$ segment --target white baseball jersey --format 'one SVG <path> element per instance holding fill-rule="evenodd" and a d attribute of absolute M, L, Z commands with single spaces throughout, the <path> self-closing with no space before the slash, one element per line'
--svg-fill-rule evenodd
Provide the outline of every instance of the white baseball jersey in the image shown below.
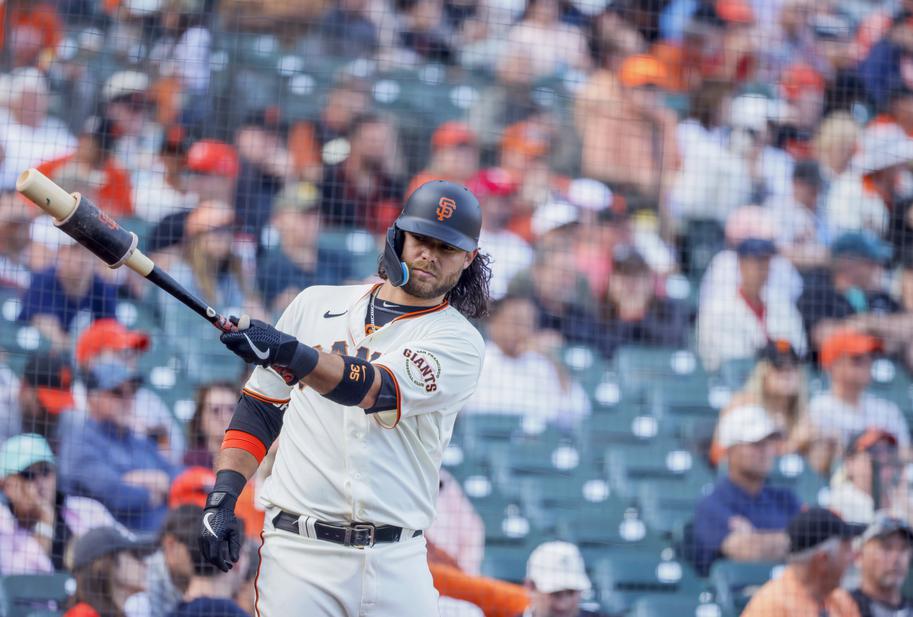
<path fill-rule="evenodd" d="M 473 394 L 481 369 L 485 343 L 479 333 L 458 311 L 446 303 L 399 317 L 368 336 L 365 332 L 365 317 L 373 285 L 349 286 L 313 286 L 301 292 L 280 317 L 277 328 L 322 351 L 358 357 L 373 363 L 391 374 L 398 389 L 398 408 L 367 415 L 361 407 L 347 407 L 329 400 L 303 384 L 290 388 L 272 369 L 256 368 L 245 386 L 245 393 L 272 402 L 288 401 L 274 467 L 261 496 L 269 504 L 295 514 L 311 516 L 327 522 L 363 522 L 424 530 L 433 522 L 442 453 L 449 443 L 457 413 Z"/>

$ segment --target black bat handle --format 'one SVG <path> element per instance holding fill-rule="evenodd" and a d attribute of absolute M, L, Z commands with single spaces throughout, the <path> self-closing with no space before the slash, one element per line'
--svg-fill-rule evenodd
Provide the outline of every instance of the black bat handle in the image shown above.
<path fill-rule="evenodd" d="M 206 319 L 221 331 L 231 331 L 233 326 L 227 317 L 220 314 L 202 300 L 190 292 L 165 271 L 155 265 L 146 277 L 150 281 L 167 292 L 199 315 Z"/>

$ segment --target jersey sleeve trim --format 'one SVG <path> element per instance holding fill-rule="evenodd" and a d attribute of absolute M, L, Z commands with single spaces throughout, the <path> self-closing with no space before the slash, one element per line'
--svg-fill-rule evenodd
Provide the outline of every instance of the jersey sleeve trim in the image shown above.
<path fill-rule="evenodd" d="M 273 404 L 284 404 L 289 402 L 291 398 L 281 399 L 271 398 L 259 393 L 252 390 L 248 387 L 244 387 L 242 390 L 242 393 L 247 395 L 262 402 Z"/>
<path fill-rule="evenodd" d="M 391 322 L 391 323 L 402 320 L 416 317 L 440 311 L 448 307 L 450 303 L 445 299 L 441 304 L 421 310 L 406 313 L 395 318 Z"/>
<path fill-rule="evenodd" d="M 236 448 L 246 451 L 256 458 L 259 464 L 266 455 L 267 449 L 260 439 L 250 434 L 243 431 L 229 429 L 226 433 L 222 443 L 221 449 Z"/>
<path fill-rule="evenodd" d="M 392 425 L 386 425 L 378 418 L 378 414 L 374 414 L 374 418 L 381 427 L 387 429 L 392 429 L 397 426 L 401 418 L 401 403 L 402 399 L 401 392 L 397 379 L 393 371 L 383 364 L 375 363 L 378 368 L 386 372 L 390 377 L 395 389 L 396 399 L 396 419 Z"/>

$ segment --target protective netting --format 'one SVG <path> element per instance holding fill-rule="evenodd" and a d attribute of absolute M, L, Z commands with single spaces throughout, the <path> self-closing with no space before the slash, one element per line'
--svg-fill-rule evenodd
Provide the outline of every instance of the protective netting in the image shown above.
<path fill-rule="evenodd" d="M 443 616 L 535 617 L 591 615 L 678 616 L 913 616 L 905 597 L 913 537 L 909 424 L 913 405 L 913 1 L 899 0 L 4 0 L 0 21 L 0 616 L 151 617 L 425 615 L 431 572 Z M 251 369 L 219 342 L 219 332 L 170 295 L 127 268 L 109 269 L 15 190 L 18 174 L 32 167 L 95 204 L 139 237 L 139 248 L 186 289 L 225 315 L 246 315 L 273 324 L 304 288 L 375 283 L 388 229 L 415 188 L 436 179 L 468 186 L 482 205 L 481 251 L 491 257 L 490 315 L 472 321 L 485 338 L 481 373 L 454 425 L 448 406 L 420 405 L 385 376 L 395 427 L 356 408 L 306 408 L 305 396 L 334 386 L 301 385 L 288 405 L 257 398 L 277 414 L 311 414 L 327 435 L 281 432 L 234 507 L 246 530 L 236 568 L 223 575 L 199 553 L 202 511 L 225 434 Z M 311 344 L 373 363 L 385 351 L 330 332 L 344 320 L 371 331 L 407 327 L 346 303 L 321 300 L 310 307 Z M 453 399 L 453 378 L 471 358 L 422 343 L 436 335 L 431 326 L 404 350 L 408 380 Z M 323 523 L 405 526 L 400 546 L 349 547 L 313 537 Z M 278 455 L 277 475 L 334 485 L 333 496 L 282 495 L 288 480 L 269 479 Z M 442 464 L 434 523 L 419 530 L 421 498 Z M 226 443 L 252 452 L 269 446 L 248 423 Z M 432 242 L 426 267 L 434 271 L 456 251 Z M 442 199 L 436 221 L 447 226 L 458 203 Z M 351 298 L 352 291 L 319 291 L 307 298 Z M 365 529 L 349 529 L 343 541 L 364 542 Z"/>

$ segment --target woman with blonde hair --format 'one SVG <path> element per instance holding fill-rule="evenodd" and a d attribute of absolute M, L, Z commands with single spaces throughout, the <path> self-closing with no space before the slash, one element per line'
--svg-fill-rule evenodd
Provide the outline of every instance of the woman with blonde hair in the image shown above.
<path fill-rule="evenodd" d="M 814 139 L 814 150 L 820 165 L 822 174 L 826 182 L 831 182 L 847 170 L 857 148 L 857 144 L 861 136 L 861 129 L 859 125 L 848 112 L 839 111 L 831 114 L 823 120 Z"/>
<path fill-rule="evenodd" d="M 235 213 L 229 205 L 216 199 L 203 202 L 187 216 L 184 225 L 180 257 L 171 266 L 170 275 L 192 293 L 202 298 L 211 306 L 232 314 L 246 314 L 263 319 L 265 313 L 241 260 L 234 251 L 235 231 Z M 195 383 L 210 381 L 214 378 L 239 378 L 243 368 L 234 356 L 216 346 L 200 345 L 201 328 L 199 318 L 163 291 L 158 291 L 158 305 L 164 331 L 168 339 L 167 346 L 174 349 L 186 362 L 186 374 Z M 229 371 L 237 369 L 233 374 L 221 370 L 217 376 L 211 374 L 213 367 L 228 367 Z"/>
<path fill-rule="evenodd" d="M 748 404 L 757 404 L 765 409 L 784 436 L 781 446 L 780 454 L 794 453 L 803 455 L 814 470 L 823 475 L 829 474 L 831 462 L 836 452 L 836 443 L 824 436 L 815 435 L 808 420 L 808 400 L 806 379 L 801 367 L 798 355 L 787 340 L 772 341 L 759 352 L 758 361 L 741 391 L 734 394 L 726 408 L 721 413 L 721 417 L 730 410 Z M 710 451 L 711 461 L 715 464 L 721 463 L 724 453 L 715 436 Z"/>

